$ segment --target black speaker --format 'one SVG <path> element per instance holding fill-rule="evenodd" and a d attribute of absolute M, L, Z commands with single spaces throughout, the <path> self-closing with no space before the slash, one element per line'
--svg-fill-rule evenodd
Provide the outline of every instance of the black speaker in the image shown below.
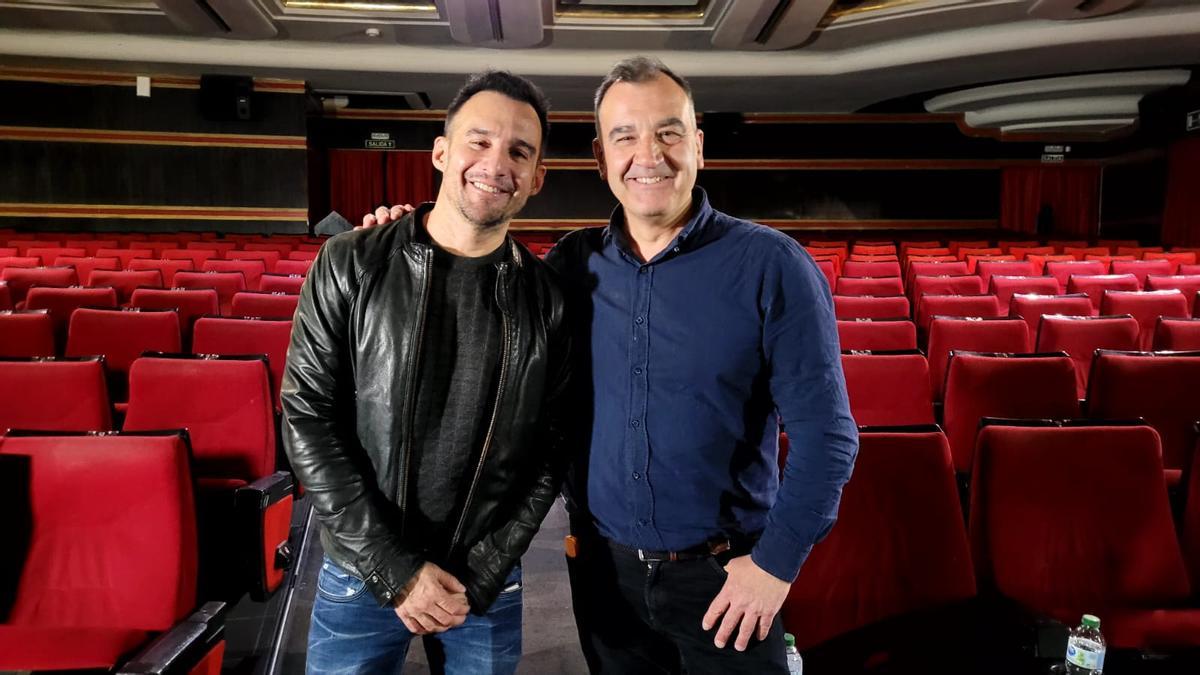
<path fill-rule="evenodd" d="M 253 78 L 243 76 L 211 75 L 202 75 L 200 79 L 200 91 L 199 102 L 201 115 L 204 119 L 216 121 L 253 120 L 252 100 L 253 96 Z"/>

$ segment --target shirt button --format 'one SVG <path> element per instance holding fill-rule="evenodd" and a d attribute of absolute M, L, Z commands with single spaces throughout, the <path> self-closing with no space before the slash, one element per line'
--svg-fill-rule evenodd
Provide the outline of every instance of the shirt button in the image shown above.
<path fill-rule="evenodd" d="M 640 477 L 640 473 L 636 472 L 633 472 L 632 476 L 633 480 L 639 480 L 641 476 Z"/>
<path fill-rule="evenodd" d="M 678 253 L 680 252 L 680 248 L 679 246 L 675 246 L 673 249 L 673 252 Z"/>
<path fill-rule="evenodd" d="M 636 375 L 641 375 L 643 371 L 642 368 L 638 367 L 634 369 L 635 376 Z"/>
<path fill-rule="evenodd" d="M 644 519 L 642 519 L 638 521 L 639 526 L 644 526 L 648 525 L 648 521 Z"/>
<path fill-rule="evenodd" d="M 638 428 L 640 424 L 639 420 L 635 419 L 631 421 L 631 426 L 634 428 Z"/>
<path fill-rule="evenodd" d="M 641 267 L 639 270 L 639 274 L 647 274 L 648 272 L 648 268 L 646 267 Z"/>
<path fill-rule="evenodd" d="M 644 323 L 644 318 L 640 316 L 639 316 L 635 318 L 635 323 L 640 325 L 640 324 Z"/>

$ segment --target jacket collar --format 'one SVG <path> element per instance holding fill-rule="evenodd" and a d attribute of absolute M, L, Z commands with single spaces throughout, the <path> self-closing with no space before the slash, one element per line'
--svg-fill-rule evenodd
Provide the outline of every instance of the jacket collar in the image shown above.
<path fill-rule="evenodd" d="M 432 253 L 432 246 L 428 233 L 421 224 L 426 216 L 433 208 L 436 202 L 423 202 L 414 211 L 406 215 L 397 223 L 397 227 L 401 229 L 402 235 L 400 245 L 423 256 Z M 508 248 L 508 256 L 506 262 L 511 262 L 518 270 L 524 265 L 520 249 L 510 232 L 505 234 L 505 243 Z"/>

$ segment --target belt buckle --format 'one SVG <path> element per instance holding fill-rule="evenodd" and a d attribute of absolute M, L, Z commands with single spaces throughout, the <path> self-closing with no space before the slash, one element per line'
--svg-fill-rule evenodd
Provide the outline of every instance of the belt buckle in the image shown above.
<path fill-rule="evenodd" d="M 637 555 L 640 562 L 661 562 L 670 561 L 672 562 L 677 560 L 677 553 L 673 552 L 667 552 L 665 557 L 661 555 L 653 555 L 660 552 L 650 551 L 642 549 L 637 549 Z"/>

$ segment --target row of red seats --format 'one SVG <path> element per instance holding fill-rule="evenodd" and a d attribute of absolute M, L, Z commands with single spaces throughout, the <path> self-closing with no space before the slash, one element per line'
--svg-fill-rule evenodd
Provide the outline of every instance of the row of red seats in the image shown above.
<path fill-rule="evenodd" d="M 115 258 L 59 258 L 51 266 L 38 265 L 35 258 L 0 258 L 0 280 L 8 282 L 18 302 L 30 287 L 37 285 L 61 287 L 77 285 L 116 287 L 126 295 L 135 287 L 195 287 L 213 274 L 230 278 L 223 284 L 234 286 L 239 290 L 297 293 L 312 261 L 281 261 L 275 269 L 287 269 L 286 273 L 267 271 L 261 260 L 210 260 L 201 264 L 198 271 L 189 260 L 174 260 L 132 259 L 124 269 L 120 269 L 120 261 Z M 232 274 L 240 274 L 240 280 L 234 281 Z"/>
<path fill-rule="evenodd" d="M 101 669 L 132 673 L 183 673 L 218 675 L 225 651 L 223 602 L 199 603 L 197 584 L 199 548 L 192 468 L 186 433 L 169 432 L 160 434 L 76 435 L 23 433 L 0 436 L 0 502 L 9 528 L 0 561 L 4 594 L 0 599 L 0 671 Z"/>
<path fill-rule="evenodd" d="M 1141 651 L 1178 659 L 1196 658 L 1185 651 L 1200 646 L 1200 611 L 1196 591 L 1200 582 L 1200 473 L 1192 476 L 1182 547 L 1176 536 L 1164 482 L 1158 435 L 1150 426 L 1086 422 L 985 420 L 972 452 L 969 527 L 964 527 L 950 443 L 937 427 L 862 428 L 855 470 L 842 495 L 836 527 L 810 554 L 783 607 L 781 617 L 805 654 L 806 666 L 822 672 L 857 672 L 886 665 L 888 672 L 1027 672 L 1041 618 L 1074 625 L 1084 612 L 1102 615 L 1110 665 L 1114 672 L 1128 649 L 1132 668 L 1141 663 Z M 1003 623 L 1019 623 L 1019 631 L 1003 630 Z M 1018 636 L 1011 648 L 1000 636 Z"/>

